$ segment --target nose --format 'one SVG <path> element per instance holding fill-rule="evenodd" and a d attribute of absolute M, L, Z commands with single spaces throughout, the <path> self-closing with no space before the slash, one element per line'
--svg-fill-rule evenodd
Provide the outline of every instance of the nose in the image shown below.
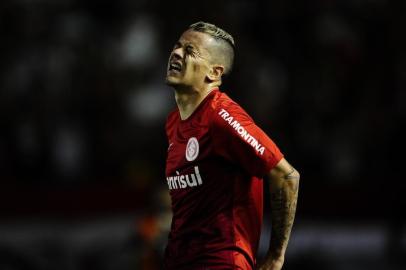
<path fill-rule="evenodd" d="M 175 48 L 172 52 L 173 57 L 175 57 L 177 59 L 182 59 L 184 55 L 184 51 L 182 47 L 177 47 L 179 48 Z"/>

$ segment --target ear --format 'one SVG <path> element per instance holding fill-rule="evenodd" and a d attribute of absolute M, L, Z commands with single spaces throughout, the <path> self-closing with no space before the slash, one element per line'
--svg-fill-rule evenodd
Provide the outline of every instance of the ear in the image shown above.
<path fill-rule="evenodd" d="M 220 65 L 213 65 L 209 70 L 209 72 L 207 76 L 209 80 L 214 81 L 221 81 L 221 78 L 224 72 L 224 66 Z"/>

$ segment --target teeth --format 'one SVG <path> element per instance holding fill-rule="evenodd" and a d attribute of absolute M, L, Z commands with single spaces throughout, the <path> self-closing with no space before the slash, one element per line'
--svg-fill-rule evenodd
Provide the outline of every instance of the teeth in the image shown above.
<path fill-rule="evenodd" d="M 170 68 L 170 69 L 174 69 L 180 71 L 181 69 L 181 65 L 178 63 L 171 63 Z"/>

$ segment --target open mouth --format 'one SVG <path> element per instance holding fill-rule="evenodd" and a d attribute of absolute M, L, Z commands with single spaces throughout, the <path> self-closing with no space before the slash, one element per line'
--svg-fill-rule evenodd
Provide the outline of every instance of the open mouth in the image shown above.
<path fill-rule="evenodd" d="M 173 71 L 171 70 L 175 71 L 180 72 L 182 67 L 180 63 L 178 62 L 173 62 L 171 63 L 170 63 L 169 67 L 169 71 Z"/>

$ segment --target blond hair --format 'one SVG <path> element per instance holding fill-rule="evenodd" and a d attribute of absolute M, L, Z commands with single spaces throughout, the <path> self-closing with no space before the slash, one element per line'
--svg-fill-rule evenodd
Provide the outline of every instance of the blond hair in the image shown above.
<path fill-rule="evenodd" d="M 219 42 L 221 48 L 221 52 L 219 56 L 222 58 L 222 61 L 225 66 L 224 74 L 231 72 L 234 60 L 234 55 L 235 45 L 234 38 L 228 33 L 224 30 L 213 24 L 201 21 L 195 23 L 190 25 L 189 28 L 194 31 L 205 33 L 211 36 Z"/>
<path fill-rule="evenodd" d="M 200 21 L 198 22 L 193 24 L 189 26 L 189 29 L 191 29 L 195 31 L 202 32 L 206 33 L 217 39 L 219 39 L 223 40 L 227 42 L 231 45 L 233 49 L 235 48 L 235 44 L 234 39 L 229 33 L 213 24 L 208 23 L 206 22 Z"/>

